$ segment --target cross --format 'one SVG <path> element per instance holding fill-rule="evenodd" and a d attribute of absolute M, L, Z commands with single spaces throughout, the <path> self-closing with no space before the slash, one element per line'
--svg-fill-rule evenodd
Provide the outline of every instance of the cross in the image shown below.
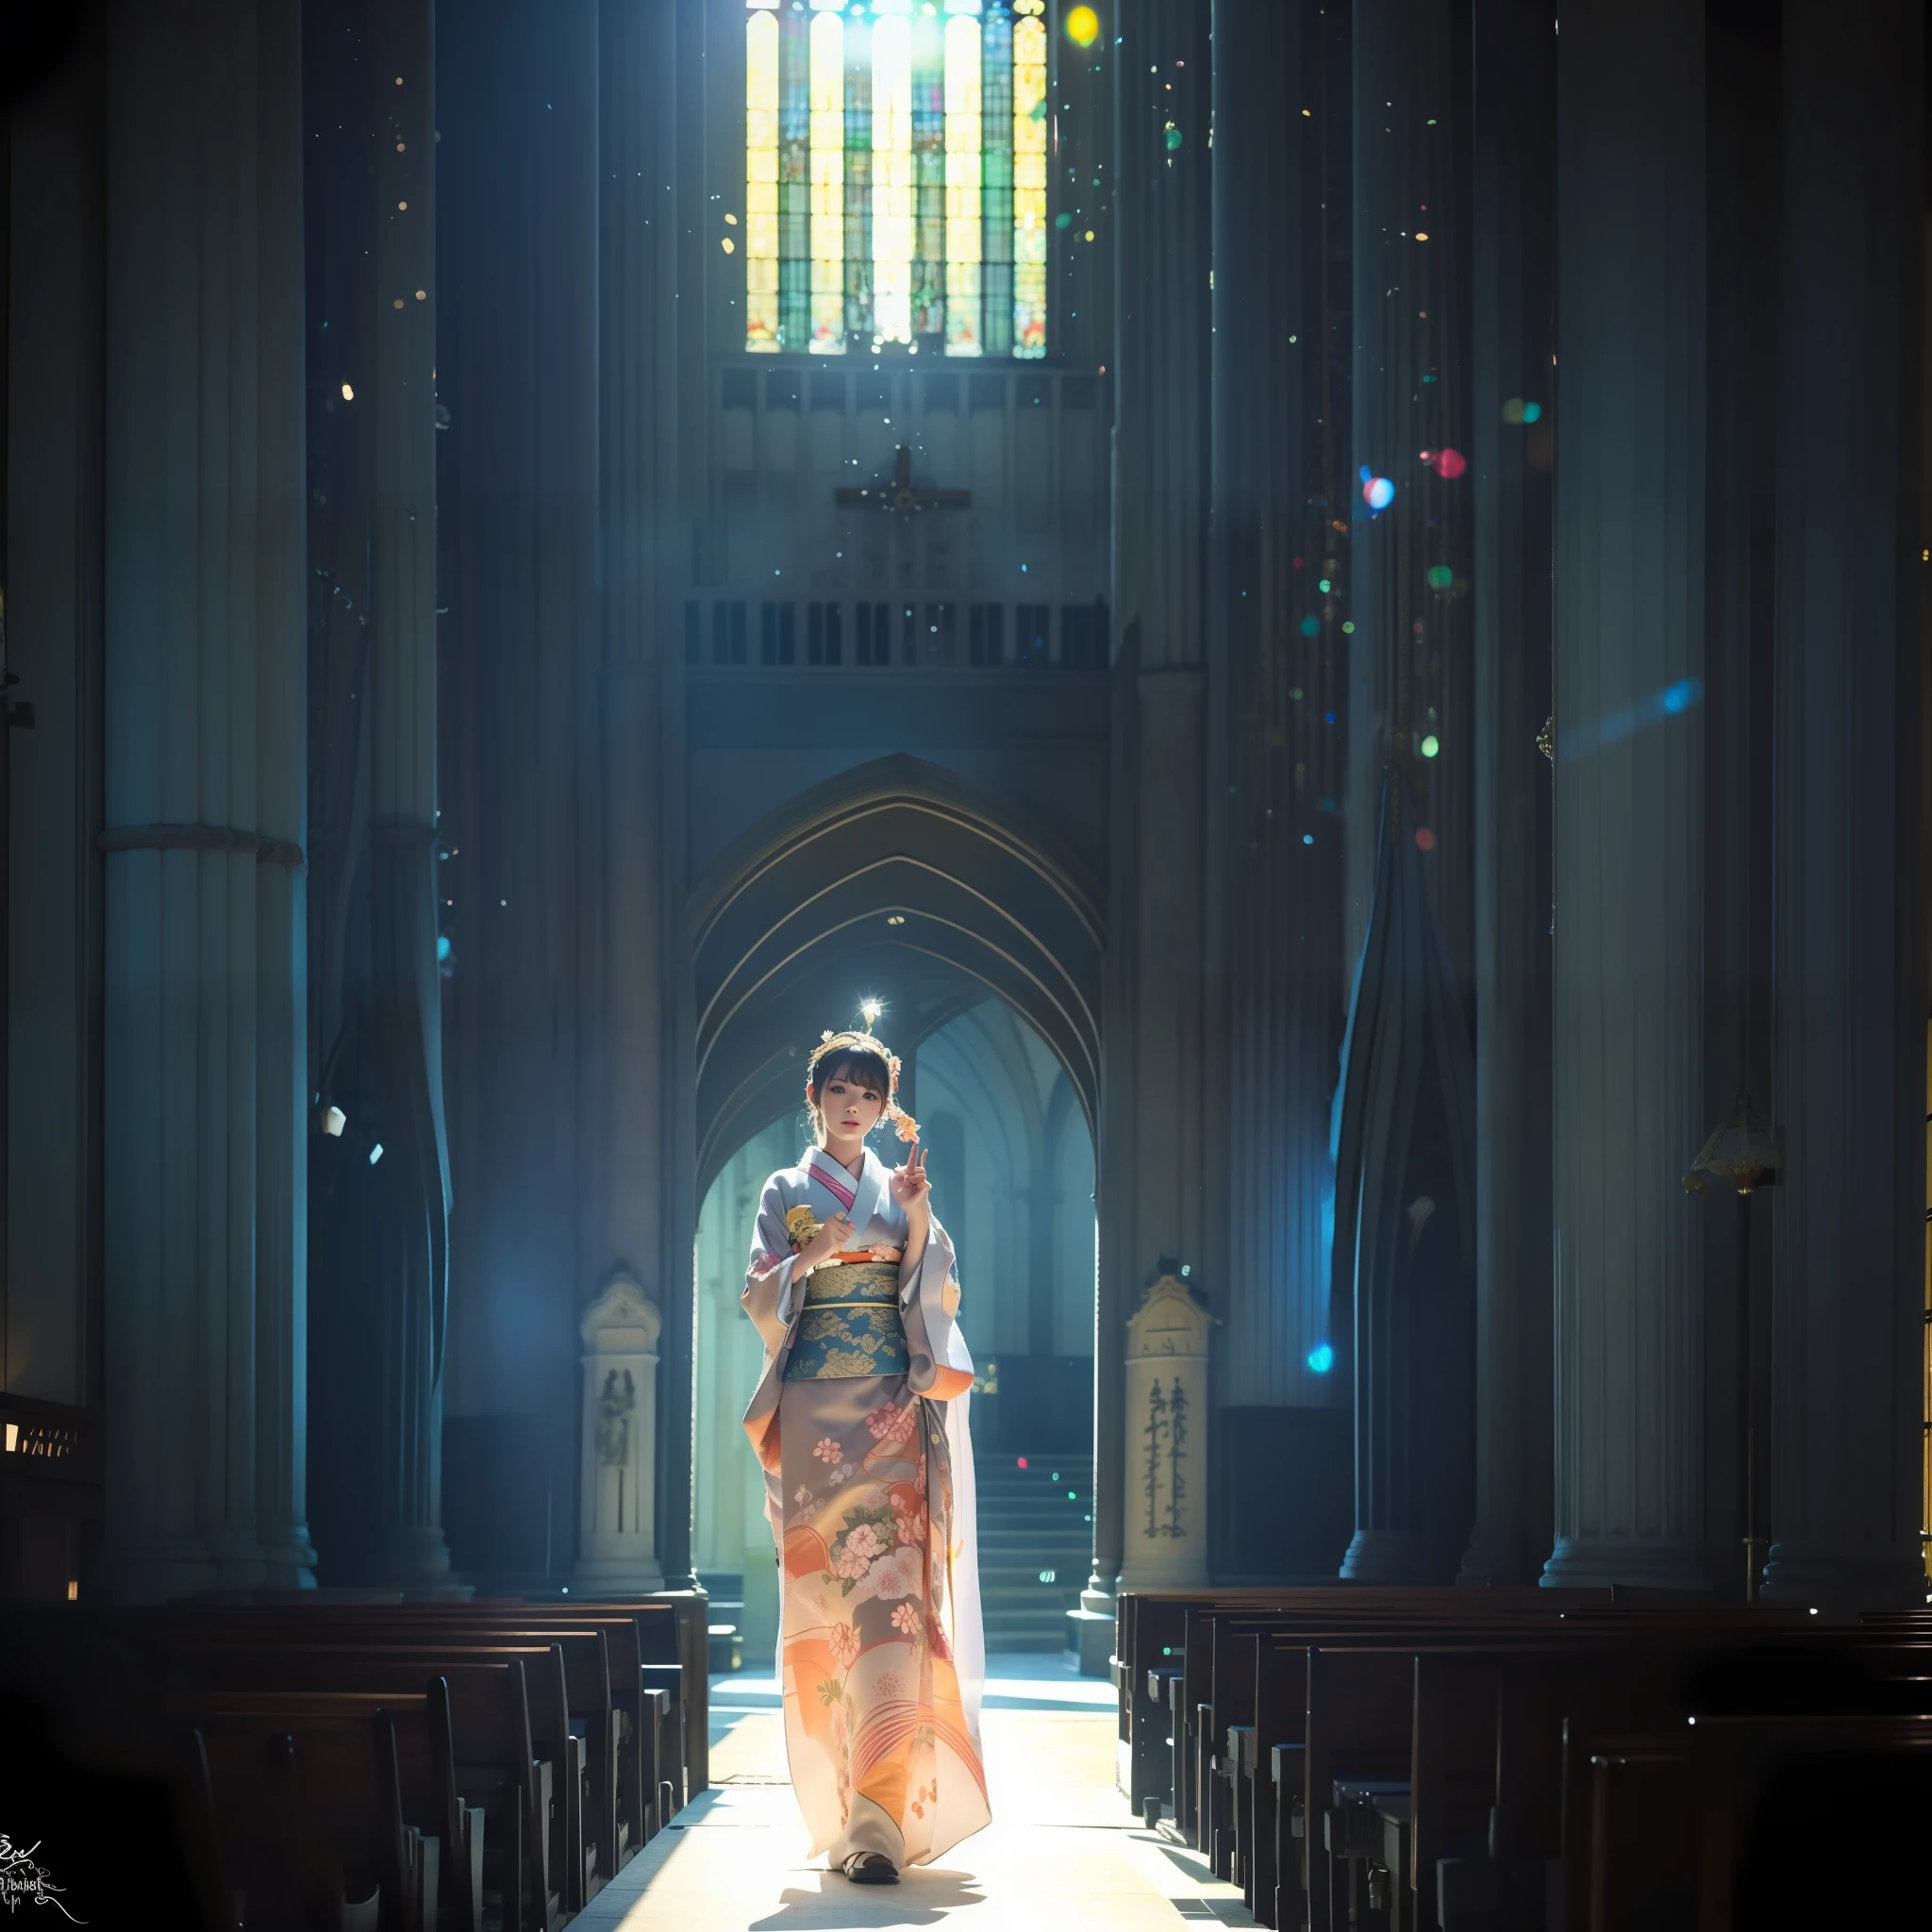
<path fill-rule="evenodd" d="M 898 445 L 892 482 L 878 489 L 840 488 L 834 494 L 840 506 L 881 509 L 891 512 L 915 513 L 933 506 L 962 508 L 971 505 L 971 491 L 963 490 L 915 490 L 911 476 L 911 453 L 908 446 Z"/>

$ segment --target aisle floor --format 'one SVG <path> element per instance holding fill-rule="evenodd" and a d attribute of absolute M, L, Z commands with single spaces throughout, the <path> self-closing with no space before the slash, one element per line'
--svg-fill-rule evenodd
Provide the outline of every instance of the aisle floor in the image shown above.
<path fill-rule="evenodd" d="M 1173 1932 L 1186 1921 L 1253 1926 L 1237 1890 L 1213 1880 L 1199 1857 L 1134 1820 L 1114 1784 L 1115 1722 L 1110 1686 L 1076 1676 L 1059 1656 L 994 1657 L 982 1728 L 995 1822 L 932 1867 L 908 1873 L 896 1887 L 858 1888 L 804 1857 L 807 1841 L 786 1777 L 779 1698 L 773 1678 L 732 1675 L 712 1680 L 712 1785 L 574 1922 L 582 1932 L 817 1932 L 817 1928 L 863 1928 L 868 1932 L 952 1924 L 993 1932 Z"/>

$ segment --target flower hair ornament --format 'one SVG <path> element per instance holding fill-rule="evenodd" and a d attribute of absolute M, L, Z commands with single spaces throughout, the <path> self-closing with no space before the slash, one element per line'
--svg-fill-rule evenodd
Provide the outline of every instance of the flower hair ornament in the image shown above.
<path fill-rule="evenodd" d="M 889 1069 L 890 1089 L 883 1117 L 891 1119 L 899 1141 L 909 1143 L 918 1140 L 919 1124 L 899 1107 L 896 1097 L 902 1063 L 874 1035 L 864 1031 L 825 1032 L 808 1058 L 806 1095 L 808 1109 L 818 1111 L 813 1097 L 814 1077 L 819 1062 L 829 1055 L 850 1053 L 875 1054 Z"/>

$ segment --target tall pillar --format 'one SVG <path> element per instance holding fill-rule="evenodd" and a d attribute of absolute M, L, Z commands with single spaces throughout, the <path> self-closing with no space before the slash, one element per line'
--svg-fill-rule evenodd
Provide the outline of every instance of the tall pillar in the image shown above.
<path fill-rule="evenodd" d="M 1556 1313 L 1556 1543 L 1542 1574 L 1550 1585 L 1707 1585 L 1704 1541 L 1702 1225 L 1680 1177 L 1704 1139 L 1701 952 L 1704 884 L 1702 710 L 1705 510 L 1705 85 L 1703 12 L 1663 0 L 1583 0 L 1564 9 L 1558 46 L 1557 526 L 1554 1071 Z"/>
<path fill-rule="evenodd" d="M 110 22 L 108 66 L 106 640 L 105 1365 L 108 1455 L 108 1524 L 98 1579 L 122 1601 L 310 1580 L 301 1463 L 303 1237 L 299 1178 L 306 1082 L 301 962 L 304 634 L 301 264 L 302 207 L 296 8 L 207 0 L 165 16 L 122 8 Z"/>
<path fill-rule="evenodd" d="M 1096 1357 L 1095 1563 L 1084 1607 L 1105 1612 L 1121 1566 L 1125 1473 L 1119 1462 L 1128 1318 L 1162 1255 L 1201 1256 L 1208 1232 L 1204 1190 L 1203 882 L 1205 741 L 1204 640 L 1208 490 L 1207 423 L 1210 155 L 1208 0 L 1122 0 L 1115 64 L 1117 141 L 1113 552 L 1118 720 L 1107 1058 L 1100 1149 L 1101 1255 Z"/>
<path fill-rule="evenodd" d="M 1474 673 L 1476 1233 L 1476 1524 L 1458 1580 L 1471 1583 L 1527 1582 L 1549 1539 L 1551 774 L 1535 741 L 1550 712 L 1551 500 L 1549 419 L 1554 384 L 1555 110 L 1557 41 L 1553 0 L 1478 0 L 1474 9 L 1473 400 Z"/>
<path fill-rule="evenodd" d="M 600 874 L 604 907 L 598 968 L 602 1038 L 587 1039 L 586 1085 L 599 1093 L 606 1130 L 592 1155 L 594 1267 L 638 1269 L 662 1320 L 665 1372 L 655 1452 L 658 1560 L 674 1586 L 691 1584 L 692 1291 L 691 1237 L 695 1222 L 688 1081 L 680 1088 L 675 1012 L 683 878 L 670 824 L 681 781 L 681 733 L 666 727 L 683 709 L 666 690 L 681 651 L 662 650 L 681 574 L 678 449 L 679 358 L 691 352 L 677 304 L 676 143 L 678 56 L 675 8 L 609 0 L 599 8 L 600 137 L 604 155 L 599 265 L 602 582 Z"/>
<path fill-rule="evenodd" d="M 370 13 L 369 80 L 375 102 L 369 222 L 372 225 L 369 528 L 372 753 L 372 1064 L 384 1157 L 375 1174 L 369 1318 L 378 1399 L 374 1575 L 415 1592 L 454 1589 L 441 1518 L 443 1370 L 447 1324 L 449 1177 L 444 1127 L 437 893 L 436 408 L 434 19 L 432 0 L 403 0 Z"/>
<path fill-rule="evenodd" d="M 1344 971 L 1352 974 L 1362 952 L 1377 863 L 1380 798 L 1391 737 L 1407 732 L 1419 746 L 1437 741 L 1418 769 L 1424 779 L 1416 824 L 1429 834 L 1423 872 L 1465 1005 L 1473 977 L 1472 917 L 1475 844 L 1470 821 L 1474 739 L 1470 636 L 1470 400 L 1459 126 L 1468 54 L 1448 0 L 1354 0 L 1352 54 L 1353 369 L 1350 403 L 1354 470 L 1331 513 L 1351 528 L 1343 561 L 1353 627 L 1348 670 Z M 1362 471 L 1393 489 L 1379 511 L 1364 498 Z M 1407 701 L 1396 689 L 1397 649 L 1407 653 Z"/>
<path fill-rule="evenodd" d="M 440 395 L 450 415 L 440 447 L 444 666 L 441 822 L 452 857 L 439 868 L 455 963 L 445 1008 L 451 1166 L 458 1210 L 452 1223 L 450 1412 L 453 1492 L 489 1496 L 493 1457 L 509 1453 L 542 1474 L 497 1512 L 492 1534 L 560 1580 L 571 1563 L 581 1377 L 577 1324 L 584 1306 L 621 1259 L 661 1303 L 665 1361 L 658 1481 L 685 1483 L 675 1514 L 657 1517 L 663 1536 L 689 1523 L 691 1222 L 683 1224 L 683 1256 L 616 1251 L 606 1191 L 636 1192 L 624 1238 L 656 1239 L 655 1185 L 674 1186 L 684 1148 L 669 1146 L 663 1169 L 611 1169 L 604 1147 L 607 1085 L 634 1079 L 635 1060 L 605 1066 L 607 1019 L 604 987 L 611 947 L 637 934 L 633 904 L 607 897 L 606 817 L 606 747 L 633 718 L 627 667 L 607 679 L 599 584 L 601 438 L 639 464 L 647 451 L 626 417 L 601 421 L 600 213 L 611 163 L 601 158 L 599 8 L 595 0 L 444 0 L 438 11 Z M 663 753 L 646 703 L 616 773 L 620 786 L 648 786 Z M 635 868 L 648 887 L 661 858 L 646 817 L 625 825 L 607 863 Z M 647 115 L 655 67 L 641 62 L 611 83 Z M 625 323 L 668 358 L 675 338 L 648 317 Z M 642 955 L 620 958 L 619 974 L 652 974 L 647 927 Z M 622 1102 L 647 1107 L 654 1091 L 647 1071 Z M 630 623 L 638 603 L 620 586 L 611 601 Z"/>
<path fill-rule="evenodd" d="M 1773 1541 L 1763 1591 L 1770 1600 L 1861 1607 L 1920 1600 L 1918 1432 L 1924 1198 L 1923 1043 L 1927 1004 L 1921 876 L 1923 507 L 1920 498 L 1924 242 L 1920 194 L 1923 116 L 1921 10 L 1897 0 L 1876 0 L 1849 13 L 1816 0 L 1790 0 L 1785 8 L 1785 290 L 1778 492 L 1776 617 L 1775 1126 L 1786 1159 L 1773 1207 Z"/>
<path fill-rule="evenodd" d="M 284 211 L 302 203 L 299 8 L 290 4 L 258 11 L 264 127 L 273 128 L 278 217 L 262 227 L 258 322 L 285 374 L 260 395 L 264 475 L 275 482 L 262 492 L 262 541 L 258 551 L 258 606 L 266 617 L 257 663 L 258 818 L 263 841 L 257 875 L 258 1061 L 256 1097 L 257 1505 L 265 1587 L 281 1590 L 314 1587 L 317 1557 L 308 1528 L 308 1306 L 309 1120 L 307 865 L 308 801 L 305 398 L 302 386 L 305 291 L 302 223 Z"/>
<path fill-rule="evenodd" d="M 1320 126 L 1299 113 L 1320 74 L 1314 9 L 1275 0 L 1216 0 L 1213 42 L 1214 117 L 1208 812 L 1222 863 L 1210 871 L 1210 1013 L 1218 1016 L 1213 1166 L 1224 1175 L 1226 1224 L 1215 1381 L 1220 1494 L 1238 1491 L 1235 1465 L 1286 1460 L 1310 1473 L 1283 1496 L 1291 1514 L 1250 1521 L 1216 1557 L 1217 1575 L 1333 1572 L 1346 1489 L 1346 1388 L 1318 1351 L 1328 1339 L 1327 1216 L 1332 1210 L 1329 1118 L 1344 995 L 1340 919 L 1343 822 L 1335 809 L 1344 776 L 1341 744 L 1342 608 L 1332 591 L 1342 562 L 1330 503 L 1339 484 L 1320 461 L 1322 377 Z M 1332 1507 L 1309 1509 L 1325 1474 Z M 1248 325 L 1259 314 L 1274 318 L 1269 331 Z"/>

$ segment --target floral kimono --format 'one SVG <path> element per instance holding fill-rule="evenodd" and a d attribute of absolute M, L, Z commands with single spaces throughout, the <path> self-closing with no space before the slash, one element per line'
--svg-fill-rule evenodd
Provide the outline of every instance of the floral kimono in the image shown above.
<path fill-rule="evenodd" d="M 959 1296 L 951 1241 L 935 1218 L 920 1263 L 902 1279 L 899 1263 L 909 1224 L 890 1191 L 891 1170 L 868 1148 L 859 1179 L 817 1149 L 765 1184 L 742 1300 L 766 1346 L 766 1366 L 744 1424 L 763 1468 L 781 1574 L 781 1677 L 789 1764 L 813 1845 L 836 1866 L 857 1852 L 881 1853 L 901 1867 L 929 1862 L 990 1821 L 977 1724 L 984 1663 L 974 1533 L 973 1460 L 965 1419 L 973 1367 L 953 1319 Z M 825 1221 L 841 1212 L 855 1224 L 854 1247 L 794 1281 L 794 1257 Z"/>

